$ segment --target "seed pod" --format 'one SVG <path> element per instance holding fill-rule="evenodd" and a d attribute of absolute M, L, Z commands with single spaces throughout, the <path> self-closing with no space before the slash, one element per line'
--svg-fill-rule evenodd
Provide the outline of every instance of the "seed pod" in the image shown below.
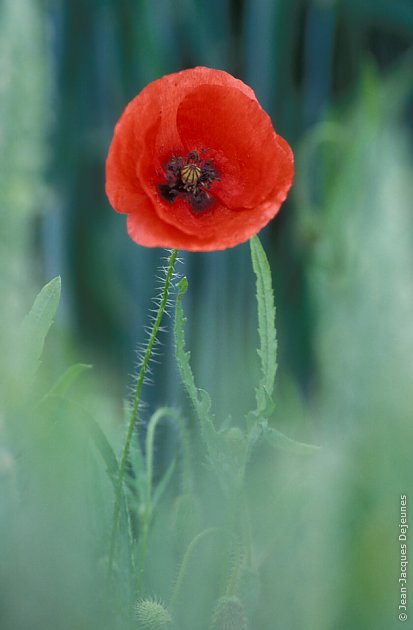
<path fill-rule="evenodd" d="M 235 596 L 223 596 L 218 601 L 212 617 L 210 630 L 248 630 L 248 627 L 246 615 L 244 607 L 240 599 Z"/>
<path fill-rule="evenodd" d="M 138 630 L 163 630 L 169 626 L 172 620 L 170 615 L 166 607 L 161 602 L 154 599 L 139 599 L 135 605 L 135 618 L 137 622 L 137 626 Z"/>

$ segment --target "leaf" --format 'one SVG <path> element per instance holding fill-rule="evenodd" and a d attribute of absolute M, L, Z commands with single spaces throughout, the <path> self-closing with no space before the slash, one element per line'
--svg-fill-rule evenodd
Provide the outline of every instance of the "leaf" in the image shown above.
<path fill-rule="evenodd" d="M 190 352 L 185 350 L 184 326 L 186 321 L 183 313 L 182 300 L 183 295 L 186 293 L 188 286 L 187 278 L 184 276 L 180 281 L 177 287 L 178 291 L 176 303 L 176 307 L 174 333 L 175 340 L 176 354 L 177 361 L 180 374 L 183 384 L 196 410 L 198 410 L 199 403 L 198 392 L 190 365 Z"/>
<path fill-rule="evenodd" d="M 61 277 L 57 276 L 42 288 L 36 298 L 30 311 L 24 320 L 23 325 L 23 335 L 26 351 L 26 362 L 28 372 L 31 377 L 35 374 L 40 364 L 40 359 L 43 350 L 45 339 L 50 328 L 59 305 L 61 292 Z"/>
<path fill-rule="evenodd" d="M 262 378 L 256 390 L 256 396 L 258 409 L 261 410 L 268 406 L 267 400 L 272 397 L 277 366 L 277 344 L 275 322 L 275 307 L 271 273 L 269 263 L 263 248 L 257 236 L 254 236 L 250 241 L 251 256 L 253 269 L 256 276 L 256 292 L 258 312 L 258 330 L 260 341 L 260 348 L 258 349 L 261 365 Z"/>
<path fill-rule="evenodd" d="M 55 396 L 63 396 L 70 387 L 81 374 L 87 370 L 91 369 L 94 366 L 86 364 L 78 363 L 69 367 L 52 387 L 47 395 L 48 396 L 54 395 Z"/>
<path fill-rule="evenodd" d="M 96 447 L 105 463 L 108 474 L 116 488 L 116 483 L 119 465 L 116 455 L 106 435 L 96 420 L 89 414 L 85 415 L 88 429 L 92 437 Z"/>
<path fill-rule="evenodd" d="M 216 433 L 210 413 L 211 403 L 210 396 L 205 390 L 197 389 L 190 364 L 190 352 L 185 350 L 184 326 L 186 320 L 184 316 L 182 304 L 182 298 L 188 287 L 187 277 L 183 277 L 177 286 L 178 292 L 176 302 L 174 333 L 176 356 L 178 367 L 183 384 L 192 403 L 201 425 L 202 435 L 210 452 L 214 449 L 214 444 Z"/>
<path fill-rule="evenodd" d="M 297 454 L 307 454 L 319 450 L 320 446 L 300 442 L 290 438 L 281 432 L 271 427 L 264 425 L 263 428 L 263 435 L 268 444 L 275 448 Z"/>

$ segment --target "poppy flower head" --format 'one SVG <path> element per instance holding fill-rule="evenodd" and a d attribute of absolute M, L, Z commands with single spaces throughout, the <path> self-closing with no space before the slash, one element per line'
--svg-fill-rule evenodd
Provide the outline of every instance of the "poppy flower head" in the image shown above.
<path fill-rule="evenodd" d="M 291 186 L 294 172 L 292 151 L 286 141 L 274 132 L 270 119 L 260 106 L 252 90 L 240 81 L 222 71 L 198 67 L 164 77 L 150 84 L 129 103 L 116 126 L 106 165 L 106 191 L 113 208 L 128 215 L 127 227 L 130 237 L 141 245 L 204 251 L 224 249 L 246 241 L 268 223 L 277 213 Z"/>

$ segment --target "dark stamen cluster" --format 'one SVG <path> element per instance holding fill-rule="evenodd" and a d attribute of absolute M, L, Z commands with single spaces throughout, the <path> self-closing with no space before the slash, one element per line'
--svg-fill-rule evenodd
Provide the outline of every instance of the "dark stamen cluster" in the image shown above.
<path fill-rule="evenodd" d="M 180 195 L 189 204 L 195 212 L 199 212 L 209 207 L 213 201 L 209 191 L 213 182 L 220 179 L 211 161 L 201 159 L 198 152 L 192 151 L 184 158 L 180 156 L 173 156 L 165 167 L 165 175 L 166 183 L 158 184 L 158 189 L 162 197 L 171 204 Z M 206 153 L 207 149 L 202 151 Z"/>

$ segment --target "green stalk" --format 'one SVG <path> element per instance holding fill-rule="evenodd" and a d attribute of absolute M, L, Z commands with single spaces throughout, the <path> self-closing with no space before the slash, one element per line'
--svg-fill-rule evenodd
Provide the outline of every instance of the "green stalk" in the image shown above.
<path fill-rule="evenodd" d="M 173 590 L 172 594 L 170 598 L 168 608 L 173 609 L 181 590 L 182 585 L 187 571 L 188 564 L 198 543 L 205 537 L 209 535 L 220 531 L 220 529 L 216 527 L 213 527 L 206 529 L 196 535 L 189 545 L 184 555 L 178 574 Z"/>
<path fill-rule="evenodd" d="M 163 418 L 168 416 L 175 417 L 175 413 L 172 409 L 166 408 L 159 408 L 154 414 L 149 422 L 147 430 L 145 451 L 146 455 L 146 481 L 144 501 L 144 512 L 141 520 L 142 530 L 140 542 L 139 566 L 136 581 L 136 590 L 139 592 L 145 568 L 147 552 L 149 532 L 153 514 L 152 509 L 153 471 L 153 455 L 155 432 L 158 424 Z"/>
<path fill-rule="evenodd" d="M 177 257 L 177 250 L 172 250 L 171 254 L 168 261 L 168 266 L 159 306 L 152 327 L 140 370 L 137 378 L 132 408 L 125 440 L 119 465 L 115 495 L 115 499 L 113 512 L 111 536 L 109 553 L 108 572 L 109 578 L 111 574 L 113 566 L 117 535 L 119 526 L 121 501 L 123 492 L 123 484 L 130 447 L 138 415 L 141 391 L 146 371 L 149 364 L 153 348 L 167 304 L 168 297 L 173 275 L 175 262 Z"/>

